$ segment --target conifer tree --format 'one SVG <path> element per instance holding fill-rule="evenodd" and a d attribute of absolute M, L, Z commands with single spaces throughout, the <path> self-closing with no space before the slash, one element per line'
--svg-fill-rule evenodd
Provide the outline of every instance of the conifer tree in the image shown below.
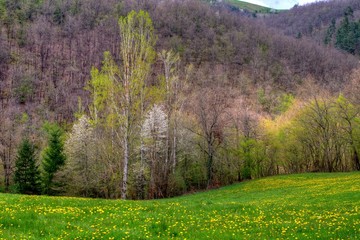
<path fill-rule="evenodd" d="M 331 24 L 327 30 L 326 35 L 324 40 L 324 44 L 327 45 L 331 43 L 333 36 L 336 30 L 336 20 L 334 19 L 332 19 Z"/>
<path fill-rule="evenodd" d="M 345 11 L 344 16 L 344 18 L 339 27 L 337 31 L 335 45 L 336 47 L 352 54 L 356 54 L 358 52 L 358 48 L 360 36 L 360 23 L 354 21 L 353 18 L 353 12 L 351 8 L 349 8 Z"/>
<path fill-rule="evenodd" d="M 48 134 L 48 145 L 45 149 L 43 153 L 42 165 L 43 169 L 43 174 L 42 178 L 43 182 L 43 192 L 49 195 L 53 195 L 57 192 L 56 188 L 58 187 L 59 183 L 55 182 L 54 179 L 55 175 L 65 163 L 66 157 L 64 153 L 64 143 L 62 138 L 63 132 L 59 126 L 54 124 L 46 126 L 46 130 Z"/>
<path fill-rule="evenodd" d="M 28 139 L 24 139 L 21 144 L 18 150 L 15 166 L 15 174 L 14 179 L 18 192 L 24 194 L 38 194 L 41 192 L 40 173 L 36 164 L 35 150 L 34 146 Z"/>

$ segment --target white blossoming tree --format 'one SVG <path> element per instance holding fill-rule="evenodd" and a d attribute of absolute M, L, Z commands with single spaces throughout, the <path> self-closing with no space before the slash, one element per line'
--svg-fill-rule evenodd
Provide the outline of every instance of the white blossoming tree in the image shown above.
<path fill-rule="evenodd" d="M 68 176 L 71 180 L 69 183 L 72 190 L 76 193 L 81 194 L 85 196 L 89 196 L 92 188 L 94 187 L 96 179 L 94 176 L 96 176 L 96 172 L 94 171 L 95 163 L 95 141 L 94 130 L 90 123 L 90 119 L 85 115 L 80 118 L 78 122 L 74 124 L 71 132 L 69 135 L 65 144 L 65 147 L 68 158 Z"/>
<path fill-rule="evenodd" d="M 161 190 L 162 189 L 161 184 L 166 183 L 163 178 L 168 175 L 166 172 L 169 162 L 165 162 L 166 154 L 166 149 L 165 147 L 168 127 L 167 122 L 166 114 L 162 107 L 158 105 L 154 105 L 152 109 L 146 114 L 141 133 L 144 140 L 143 151 L 145 154 L 145 159 L 146 159 L 150 169 L 149 197 L 150 198 L 159 197 L 163 194 Z"/>

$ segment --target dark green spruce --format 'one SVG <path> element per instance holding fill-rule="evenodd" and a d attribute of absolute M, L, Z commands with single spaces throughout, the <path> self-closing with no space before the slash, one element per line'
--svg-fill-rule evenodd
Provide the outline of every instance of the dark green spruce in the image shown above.
<path fill-rule="evenodd" d="M 54 195 L 59 192 L 59 188 L 61 188 L 62 183 L 55 178 L 56 174 L 65 164 L 66 157 L 64 153 L 64 145 L 62 137 L 63 133 L 62 129 L 58 126 L 53 124 L 49 124 L 46 128 L 48 135 L 48 145 L 45 149 L 43 153 L 42 165 L 43 171 L 42 177 L 43 187 L 43 194 Z"/>
<path fill-rule="evenodd" d="M 353 20 L 354 16 L 353 17 L 353 12 L 351 8 L 348 8 L 344 13 L 344 18 L 341 22 L 336 34 L 336 40 L 335 45 L 336 47 L 354 55 L 359 54 L 360 50 L 359 48 L 360 34 L 360 22 L 357 22 Z"/>
<path fill-rule="evenodd" d="M 14 181 L 16 185 L 16 188 L 19 193 L 26 194 L 39 194 L 41 191 L 40 173 L 36 164 L 36 160 L 35 149 L 34 145 L 27 139 L 24 139 L 19 147 L 16 159 Z"/>

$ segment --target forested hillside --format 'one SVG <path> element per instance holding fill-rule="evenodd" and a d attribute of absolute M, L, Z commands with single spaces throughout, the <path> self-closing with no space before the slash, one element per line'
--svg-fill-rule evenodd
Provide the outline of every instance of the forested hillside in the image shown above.
<path fill-rule="evenodd" d="M 316 42 L 309 37 L 295 38 L 252 17 L 248 17 L 221 4 L 211 5 L 203 1 L 191 0 L 161 1 L 99 0 L 16 1 L 0 0 L 0 158 L 3 168 L 3 190 L 30 193 L 61 194 L 113 198 L 121 197 L 138 199 L 169 197 L 198 189 L 215 187 L 242 180 L 283 173 L 314 171 L 342 171 L 359 170 L 360 131 L 358 85 L 360 79 L 358 56 Z M 314 4 L 314 8 L 300 6 L 298 15 L 305 16 L 321 6 L 331 8 L 336 2 Z M 273 27 L 296 29 L 290 22 L 285 26 L 274 23 L 289 16 L 283 13 L 267 19 Z M 31 186 L 24 184 L 21 176 L 36 176 Z M 299 28 L 295 33 L 308 34 Z"/>
<path fill-rule="evenodd" d="M 205 0 L 211 4 L 220 5 L 227 7 L 229 10 L 236 11 L 243 14 L 243 15 L 247 15 L 252 17 L 256 17 L 258 13 L 261 14 L 277 13 L 279 11 L 277 10 L 255 4 L 250 3 L 246 1 L 230 0 L 221 1 Z"/>
<path fill-rule="evenodd" d="M 359 54 L 359 50 L 360 24 L 359 20 L 360 16 L 360 2 L 355 0 L 344 0 L 342 1 L 332 0 L 330 1 L 321 1 L 303 6 L 297 6 L 287 11 L 281 12 L 275 15 L 270 15 L 264 19 L 267 25 L 268 26 L 280 30 L 287 35 L 299 38 L 304 37 L 309 37 L 321 44 L 332 46 L 348 52 L 352 54 Z"/>

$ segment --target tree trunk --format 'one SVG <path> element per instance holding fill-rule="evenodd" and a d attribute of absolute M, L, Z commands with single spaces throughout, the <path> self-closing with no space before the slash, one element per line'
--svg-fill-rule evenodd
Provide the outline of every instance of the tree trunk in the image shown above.
<path fill-rule="evenodd" d="M 3 162 L 4 176 L 5 192 L 8 192 L 9 191 L 10 181 L 10 169 L 11 169 L 9 165 L 9 161 L 5 151 L 4 150 L 2 154 Z"/>
<path fill-rule="evenodd" d="M 360 162 L 359 158 L 358 153 L 355 147 L 353 147 L 353 160 L 355 165 L 355 169 L 358 171 L 360 171 Z"/>
<path fill-rule="evenodd" d="M 207 188 L 209 188 L 212 183 L 212 173 L 213 157 L 213 149 L 211 144 L 209 141 L 208 150 L 208 154 L 207 171 Z"/>
<path fill-rule="evenodd" d="M 176 138 L 177 133 L 177 129 L 176 116 L 175 117 L 175 122 L 173 132 L 173 137 L 172 152 L 173 168 L 173 172 L 175 172 L 177 162 L 176 159 L 177 143 L 177 136 Z"/>
<path fill-rule="evenodd" d="M 5 181 L 5 191 L 8 192 L 9 190 L 10 183 L 11 169 L 11 161 L 12 143 L 12 134 L 10 134 L 8 150 L 8 152 L 7 157 L 5 153 L 4 155 L 4 159 Z M 15 126 L 13 122 L 12 129 L 13 130 Z"/>
<path fill-rule="evenodd" d="M 124 139 L 124 159 L 123 176 L 122 186 L 121 197 L 122 199 L 126 199 L 127 187 L 128 170 L 129 156 L 129 142 L 128 135 L 127 130 Z"/>

